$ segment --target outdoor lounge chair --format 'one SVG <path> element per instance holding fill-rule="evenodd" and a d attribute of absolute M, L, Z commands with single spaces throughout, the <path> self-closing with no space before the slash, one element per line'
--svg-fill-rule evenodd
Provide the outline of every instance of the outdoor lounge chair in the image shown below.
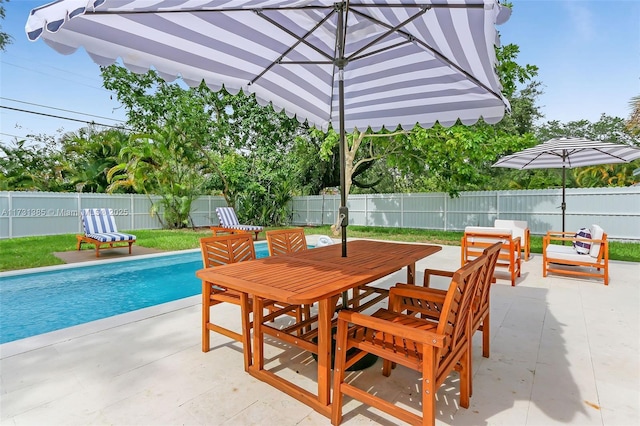
<path fill-rule="evenodd" d="M 99 250 L 110 248 L 118 248 L 127 247 L 121 243 L 128 244 L 129 255 L 132 253 L 132 244 L 137 240 L 135 235 L 118 232 L 112 209 L 101 208 L 101 209 L 96 208 L 94 209 L 83 209 L 81 212 L 81 217 L 84 230 L 84 235 L 77 235 L 77 250 L 81 250 L 82 243 L 94 244 L 97 258 L 99 255 Z"/>
<path fill-rule="evenodd" d="M 471 310 L 487 259 L 484 254 L 455 271 L 446 295 L 442 299 L 442 310 L 437 321 L 414 316 L 422 313 L 415 305 L 403 306 L 405 299 L 419 300 L 425 289 L 409 285 L 390 288 L 389 309 L 380 309 L 370 316 L 347 310 L 340 311 L 338 318 L 338 328 L 336 340 L 336 361 L 333 387 L 334 393 L 331 422 L 335 425 L 341 424 L 342 416 L 343 393 L 411 424 L 435 425 L 436 409 L 436 392 L 454 369 L 459 370 L 460 396 L 460 407 L 469 408 L 471 369 Z M 384 359 L 382 372 L 386 377 L 391 374 L 392 364 L 399 364 L 421 373 L 419 398 L 422 404 L 422 417 L 380 397 L 375 388 L 365 384 L 371 392 L 357 385 L 357 380 L 350 383 L 345 382 L 345 370 L 367 354 L 372 353 Z M 352 347 L 361 350 L 347 360 L 347 355 Z M 408 309 L 412 314 L 403 314 Z"/>
<path fill-rule="evenodd" d="M 263 230 L 262 226 L 247 225 L 239 223 L 237 216 L 233 207 L 217 207 L 216 211 L 219 221 L 219 228 L 223 228 L 244 231 L 251 232 L 255 232 L 255 238 L 257 241 L 259 232 Z M 212 227 L 213 232 L 217 230 Z"/>
<path fill-rule="evenodd" d="M 574 232 L 548 231 L 543 238 L 543 277 L 550 273 L 592 277 L 603 279 L 605 285 L 609 284 L 609 251 L 607 235 L 601 227 L 594 224 L 590 230 L 591 238 L 576 237 Z M 563 245 L 567 242 L 575 243 L 579 241 L 583 244 L 591 244 L 588 253 L 582 254 L 578 253 L 573 244 Z"/>

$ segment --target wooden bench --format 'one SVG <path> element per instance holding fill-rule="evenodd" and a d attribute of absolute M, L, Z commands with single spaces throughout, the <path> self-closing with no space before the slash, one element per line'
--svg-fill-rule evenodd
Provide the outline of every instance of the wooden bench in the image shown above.
<path fill-rule="evenodd" d="M 603 279 L 605 285 L 609 284 L 609 261 L 608 256 L 609 252 L 607 235 L 599 225 L 591 225 L 591 238 L 584 238 L 576 237 L 574 232 L 548 231 L 543 238 L 543 277 L 546 277 L 549 272 L 559 274 L 592 277 Z M 591 244 L 588 254 L 580 254 L 573 248 L 573 242 L 579 240 Z"/>
<path fill-rule="evenodd" d="M 521 241 L 519 237 L 514 237 L 511 229 L 502 228 L 470 226 L 465 228 L 465 231 L 461 241 L 461 264 L 463 265 L 472 260 L 482 255 L 484 250 L 496 242 L 502 242 L 502 247 L 495 267 L 506 268 L 510 275 L 511 285 L 515 287 L 515 279 L 521 275 Z"/>

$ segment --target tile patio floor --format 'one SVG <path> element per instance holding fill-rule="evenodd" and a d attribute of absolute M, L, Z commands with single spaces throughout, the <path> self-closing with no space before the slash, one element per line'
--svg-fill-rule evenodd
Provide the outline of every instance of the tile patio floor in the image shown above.
<path fill-rule="evenodd" d="M 198 296 L 47 334 L 0 345 L 0 425 L 329 425 L 329 420 L 298 401 L 244 373 L 240 345 L 216 334 L 212 338 L 213 350 L 205 354 L 200 351 L 200 302 Z M 514 288 L 503 278 L 492 287 L 491 358 L 481 358 L 479 332 L 474 339 L 474 391 L 469 409 L 458 408 L 457 374 L 453 374 L 439 391 L 437 425 L 640 425 L 640 263 L 611 262 L 611 279 L 608 288 L 599 281 L 552 276 L 542 279 L 540 254 L 523 264 L 523 274 Z M 351 373 L 352 379 L 408 406 L 417 408 L 418 375 L 400 366 L 386 379 L 380 373 L 381 361 L 369 369 Z M 268 366 L 306 388 L 314 390 L 315 364 L 311 357 L 272 339 L 267 347 Z M 398 420 L 348 399 L 343 425 L 379 424 L 394 425 Z M 459 265 L 459 247 L 444 247 L 442 251 L 418 263 L 418 271 L 427 267 L 453 270 Z M 239 324 L 236 308 L 220 306 L 213 312 L 230 324 Z M 379 284 L 389 286 L 405 277 L 402 271 Z M 440 287 L 447 283 L 436 279 L 433 286 Z"/>

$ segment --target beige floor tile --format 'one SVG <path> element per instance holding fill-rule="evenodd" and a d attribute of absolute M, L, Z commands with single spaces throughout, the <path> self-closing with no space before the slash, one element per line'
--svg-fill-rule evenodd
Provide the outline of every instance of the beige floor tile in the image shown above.
<path fill-rule="evenodd" d="M 209 353 L 200 352 L 200 303 L 196 297 L 0 346 L 0 422 L 4 425 L 121 425 L 142 424 L 165 425 L 329 425 L 329 420 L 305 405 L 243 372 L 241 344 L 213 332 Z M 460 408 L 456 373 L 439 390 L 437 425 L 503 425 L 594 424 L 606 426 L 640 425 L 640 288 L 637 284 L 640 265 L 619 261 L 611 264 L 611 284 L 605 288 L 602 282 L 557 276 L 542 278 L 539 254 L 523 264 L 523 272 L 515 287 L 503 279 L 492 286 L 491 358 L 481 358 L 481 334 L 473 336 L 473 393 L 469 409 Z M 354 375 L 362 385 L 419 413 L 417 372 L 398 367 L 389 378 L 382 376 L 377 365 Z M 309 355 L 271 338 L 265 348 L 268 363 L 282 376 L 314 392 L 317 371 L 315 362 Z M 344 425 L 396 425 L 399 421 L 358 402 L 346 399 Z M 453 270 L 459 266 L 459 247 L 445 247 L 440 253 L 417 263 L 419 272 L 426 267 Z M 239 330 L 239 309 L 223 304 L 213 310 L 215 320 Z M 407 276 L 402 271 L 376 284 L 387 288 Z M 433 287 L 447 288 L 447 279 L 433 281 Z"/>

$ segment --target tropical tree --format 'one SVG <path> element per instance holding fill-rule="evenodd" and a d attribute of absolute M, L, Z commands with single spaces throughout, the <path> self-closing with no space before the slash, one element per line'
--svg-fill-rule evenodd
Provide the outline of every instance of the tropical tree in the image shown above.
<path fill-rule="evenodd" d="M 6 50 L 6 46 L 12 42 L 12 36 L 7 33 L 3 31 L 2 32 L 2 27 L 0 24 L 0 51 L 2 51 Z M 5 8 L 3 4 L 5 1 L 9 3 L 9 0 L 0 0 L 0 20 L 4 20 L 5 18 Z"/>
<path fill-rule="evenodd" d="M 287 210 L 280 186 L 293 191 L 296 174 L 294 165 L 287 158 L 297 140 L 306 138 L 307 127 L 283 113 L 276 113 L 273 108 L 260 106 L 253 96 L 247 96 L 242 93 L 231 95 L 224 90 L 214 93 L 203 84 L 195 88 L 188 88 L 181 82 L 167 83 L 153 71 L 140 75 L 132 73 L 124 68 L 113 65 L 102 69 L 102 73 L 106 88 L 114 91 L 127 110 L 128 124 L 143 134 L 153 132 L 159 127 L 175 126 L 188 137 L 189 149 L 198 153 L 199 162 L 192 165 L 207 178 L 201 188 L 204 193 L 222 194 L 230 206 L 237 207 L 239 217 L 245 221 L 264 224 L 272 223 Z"/>
<path fill-rule="evenodd" d="M 637 137 L 640 136 L 640 95 L 631 99 L 630 103 L 631 109 L 632 107 L 632 112 L 626 124 L 627 128 L 631 134 Z"/>
<path fill-rule="evenodd" d="M 86 127 L 74 132 L 65 133 L 60 140 L 62 155 L 66 177 L 77 192 L 94 192 L 101 193 L 106 192 L 109 183 L 107 177 L 108 171 L 119 163 L 120 151 L 129 144 L 129 133 L 123 130 L 115 129 L 100 130 L 93 127 Z"/>
<path fill-rule="evenodd" d="M 203 171 L 201 155 L 190 135 L 176 125 L 168 125 L 164 127 L 156 127 L 154 132 L 147 134 L 135 134 L 131 136 L 131 143 L 121 151 L 120 155 L 125 161 L 111 168 L 108 173 L 110 184 L 108 190 L 112 192 L 120 188 L 133 188 L 136 192 L 146 194 L 152 203 L 152 213 L 156 213 L 164 228 L 180 228 L 192 225 L 190 218 L 191 207 L 193 200 L 202 194 L 206 177 Z M 161 198 L 160 205 L 154 204 L 151 195 L 158 194 Z"/>
<path fill-rule="evenodd" d="M 624 119 L 602 114 L 598 122 L 593 123 L 587 120 L 580 120 L 563 123 L 556 121 L 550 121 L 537 128 L 536 135 L 539 141 L 545 141 L 553 138 L 566 137 L 582 137 L 586 139 L 617 143 L 622 143 L 640 147 L 640 140 L 633 130 Z M 586 168 L 577 168 L 568 173 L 567 187 L 589 187 L 624 186 L 632 184 L 635 180 L 632 171 L 640 166 L 640 159 L 628 164 L 606 164 L 590 166 Z"/>
<path fill-rule="evenodd" d="M 54 138 L 44 135 L 31 136 L 36 143 L 29 143 L 25 140 L 16 139 L 10 144 L 0 143 L 0 190 L 45 191 L 55 192 L 69 190 L 70 188 L 63 175 L 64 169 L 61 154 Z"/>

